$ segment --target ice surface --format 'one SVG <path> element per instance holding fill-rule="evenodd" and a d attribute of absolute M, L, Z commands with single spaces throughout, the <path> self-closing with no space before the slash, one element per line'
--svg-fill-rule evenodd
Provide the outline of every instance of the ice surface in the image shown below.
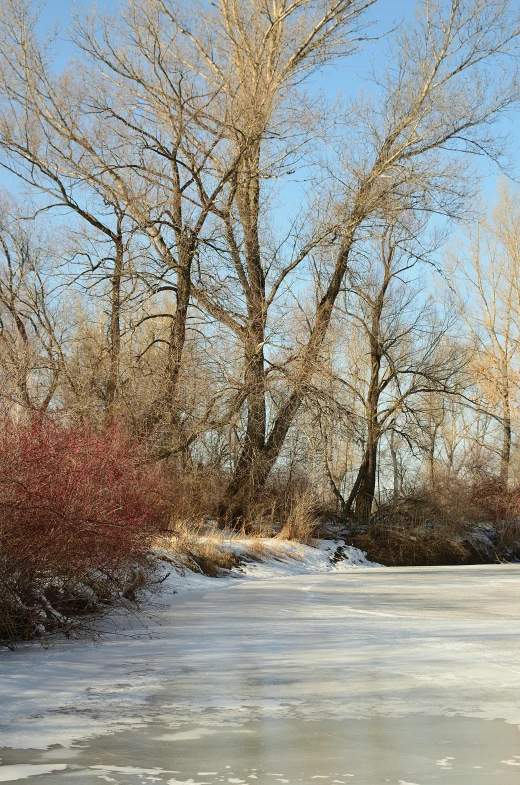
<path fill-rule="evenodd" d="M 141 725 L 147 719 L 142 705 L 171 677 L 175 678 L 173 666 L 182 666 L 197 642 L 183 625 L 183 597 L 198 596 L 203 607 L 212 592 L 226 598 L 217 602 L 219 606 L 227 603 L 228 590 L 240 588 L 246 583 L 256 586 L 274 577 L 285 579 L 292 576 L 324 574 L 374 566 L 357 548 L 345 548 L 346 559 L 335 565 L 331 559 L 338 547 L 344 547 L 343 541 L 321 541 L 318 548 L 270 539 L 269 546 L 276 556 L 264 562 L 244 565 L 243 572 L 221 579 L 214 579 L 185 570 L 180 573 L 172 569 L 151 618 L 126 620 L 117 635 L 107 638 L 100 647 L 82 643 L 61 642 L 44 651 L 39 645 L 22 647 L 18 652 L 0 651 L 0 746 L 44 748 L 55 743 L 67 745 L 76 740 L 90 737 L 106 730 L 120 731 L 129 726 Z M 232 540 L 227 544 L 240 554 L 247 549 L 247 540 Z M 187 633 L 188 651 L 180 650 L 180 627 Z M 207 632 L 214 634 L 216 627 L 213 619 Z M 82 717 L 80 723 L 71 721 L 71 714 Z M 224 642 L 228 633 L 222 628 Z"/>
<path fill-rule="evenodd" d="M 99 785 L 99 780 L 120 785 L 140 785 L 151 782 L 161 785 L 241 785 L 248 782 L 257 785 L 349 785 L 380 785 L 385 782 L 418 785 L 441 782 L 445 785 L 518 785 L 518 768 L 511 765 L 518 751 L 520 732 L 516 725 L 463 717 L 436 717 L 421 715 L 402 717 L 383 717 L 375 715 L 371 718 L 338 720 L 304 720 L 285 717 L 277 719 L 269 717 L 246 723 L 241 728 L 247 732 L 237 736 L 230 727 L 223 725 L 211 736 L 192 734 L 174 744 L 160 740 L 164 726 L 150 725 L 111 736 L 101 736 L 91 740 L 76 761 L 63 770 L 41 775 L 37 780 L 38 785 Z M 37 765 L 38 752 L 10 751 L 9 756 L 30 755 Z M 442 755 L 452 760 L 449 769 L 437 766 Z M 114 761 L 126 761 L 128 765 L 114 765 Z"/>
<path fill-rule="evenodd" d="M 44 764 L 47 754 L 59 765 L 59 748 L 40 753 L 9 752 L 8 747 L 35 749 L 82 742 L 77 756 L 64 756 L 68 769 L 39 777 L 38 783 L 114 781 L 128 785 L 139 782 L 226 782 L 241 779 L 251 782 L 319 782 L 416 783 L 422 785 L 432 782 L 507 785 L 516 781 L 520 759 L 520 642 L 519 631 L 520 567 L 499 565 L 479 567 L 340 570 L 234 583 L 230 588 L 172 596 L 148 628 L 95 645 L 63 643 L 47 651 L 34 647 L 0 654 L 0 782 L 3 768 L 20 763 Z M 115 766 L 151 771 L 121 777 Z M 306 764 L 299 768 L 289 757 L 293 749 Z"/>

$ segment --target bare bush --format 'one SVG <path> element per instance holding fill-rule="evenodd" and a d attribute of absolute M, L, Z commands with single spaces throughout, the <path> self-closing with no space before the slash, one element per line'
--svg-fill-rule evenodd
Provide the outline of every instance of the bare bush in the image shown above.
<path fill-rule="evenodd" d="M 469 529 L 469 521 L 462 515 L 443 503 L 442 499 L 426 491 L 409 497 L 390 501 L 382 505 L 373 516 L 367 532 L 355 536 L 353 541 L 356 546 L 366 551 L 370 558 L 389 566 L 457 564 L 483 561 L 475 553 L 468 541 Z"/>

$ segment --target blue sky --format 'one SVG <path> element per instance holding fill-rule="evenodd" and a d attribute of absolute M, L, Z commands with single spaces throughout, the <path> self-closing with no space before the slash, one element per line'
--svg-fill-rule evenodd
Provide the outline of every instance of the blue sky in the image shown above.
<path fill-rule="evenodd" d="M 390 26 L 401 19 L 412 14 L 414 8 L 414 4 L 413 0 L 379 0 L 370 11 L 371 18 L 380 22 L 384 25 Z M 75 4 L 72 0 L 48 0 L 44 12 L 45 17 L 50 21 L 59 20 L 65 24 L 71 9 Z M 84 0 L 81 2 L 77 2 L 76 6 L 90 8 L 95 5 L 100 9 L 116 9 L 119 0 L 99 0 L 95 3 Z"/>
<path fill-rule="evenodd" d="M 389 30 L 401 21 L 412 16 L 415 6 L 414 0 L 378 0 L 368 13 L 368 18 L 373 24 L 372 31 L 376 34 Z M 100 10 L 115 11 L 120 0 L 99 0 L 95 2 L 88 0 L 47 0 L 41 16 L 44 25 L 54 25 L 57 21 L 65 31 L 70 19 L 70 13 L 73 8 L 86 9 L 96 7 Z M 344 77 L 340 74 L 334 79 L 338 87 L 344 81 Z"/>
<path fill-rule="evenodd" d="M 363 73 L 366 72 L 372 60 L 386 43 L 380 41 L 373 43 L 367 43 L 362 51 L 337 66 L 314 76 L 312 82 L 313 86 L 332 99 L 339 91 L 348 96 L 356 94 L 363 80 Z M 89 9 L 96 5 L 99 10 L 116 11 L 119 0 L 99 0 L 96 4 L 90 0 L 47 0 L 41 15 L 42 31 L 59 23 L 64 39 L 58 51 L 58 67 L 63 66 L 72 52 L 72 46 L 66 42 L 66 33 L 74 6 Z M 414 0 L 378 0 L 369 12 L 369 17 L 373 24 L 370 29 L 370 33 L 375 36 L 384 34 L 404 20 L 409 19 L 413 14 L 417 4 Z M 503 119 L 498 131 L 502 132 L 506 131 L 512 134 L 516 165 L 514 175 L 520 180 L 520 125 L 517 117 Z M 489 201 L 493 198 L 500 172 L 488 162 L 483 161 L 482 193 Z M 6 188 L 16 193 L 19 183 L 5 172 L 0 172 L 0 183 Z M 292 189 L 290 185 L 286 195 L 292 194 Z"/>
<path fill-rule="evenodd" d="M 363 74 L 382 43 L 367 43 L 363 51 L 339 66 L 316 76 L 313 81 L 316 87 L 332 97 L 340 91 L 349 95 L 357 92 Z M 368 13 L 373 25 L 370 29 L 371 34 L 379 35 L 389 31 L 402 21 L 412 17 L 417 4 L 414 0 L 378 0 Z M 57 21 L 65 34 L 69 22 L 71 10 L 75 7 L 90 9 L 95 6 L 100 10 L 116 11 L 119 0 L 98 0 L 97 4 L 89 0 L 48 0 L 42 14 L 42 22 L 44 26 L 53 26 Z M 515 175 L 520 178 L 520 126 L 517 116 L 502 120 L 501 131 L 511 132 L 518 164 Z M 484 194 L 491 199 L 494 192 L 499 173 L 485 164 L 485 177 L 482 185 Z M 60 58 L 65 62 L 71 50 L 64 42 Z"/>

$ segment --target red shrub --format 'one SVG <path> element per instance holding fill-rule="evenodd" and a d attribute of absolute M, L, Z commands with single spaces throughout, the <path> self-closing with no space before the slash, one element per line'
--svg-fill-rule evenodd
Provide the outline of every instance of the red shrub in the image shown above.
<path fill-rule="evenodd" d="M 52 420 L 19 426 L 5 421 L 0 427 L 0 614 L 8 592 L 10 605 L 30 602 L 21 595 L 37 596 L 43 585 L 63 586 L 67 582 L 85 581 L 88 576 L 110 576 L 110 580 L 127 570 L 138 555 L 144 551 L 152 534 L 164 525 L 167 515 L 167 494 L 157 466 L 148 465 L 143 449 L 116 427 L 98 434 L 86 428 L 69 427 Z"/>

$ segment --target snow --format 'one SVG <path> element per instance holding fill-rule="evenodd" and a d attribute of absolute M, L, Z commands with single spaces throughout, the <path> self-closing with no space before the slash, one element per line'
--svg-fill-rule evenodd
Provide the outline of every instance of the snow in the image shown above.
<path fill-rule="evenodd" d="M 179 563 L 176 570 L 172 564 L 168 570 L 169 574 L 165 582 L 165 588 L 177 593 L 216 589 L 220 589 L 233 585 L 239 580 L 247 579 L 263 580 L 279 577 L 325 573 L 357 567 L 380 567 L 381 565 L 368 560 L 364 552 L 351 546 L 347 546 L 343 540 L 319 540 L 314 547 L 300 543 L 275 539 L 257 538 L 253 540 L 236 538 L 224 540 L 221 546 L 245 560 L 239 569 L 231 570 L 226 576 L 215 579 L 188 569 Z M 258 561 L 250 560 L 250 552 L 256 545 L 266 549 L 272 557 Z M 157 551 L 158 555 L 164 554 L 171 560 L 172 554 L 164 551 Z M 335 557 L 339 559 L 336 563 L 332 562 Z"/>
<path fill-rule="evenodd" d="M 28 779 L 30 777 L 36 776 L 66 769 L 68 767 L 64 764 L 46 765 L 17 764 L 11 765 L 0 766 L 0 782 L 11 782 Z"/>
<path fill-rule="evenodd" d="M 169 773 L 174 774 L 179 772 L 171 771 L 159 768 L 142 768 L 130 766 L 97 765 L 92 765 L 89 769 L 97 770 L 101 770 L 104 772 L 123 773 L 127 773 L 141 775 L 153 775 Z"/>

